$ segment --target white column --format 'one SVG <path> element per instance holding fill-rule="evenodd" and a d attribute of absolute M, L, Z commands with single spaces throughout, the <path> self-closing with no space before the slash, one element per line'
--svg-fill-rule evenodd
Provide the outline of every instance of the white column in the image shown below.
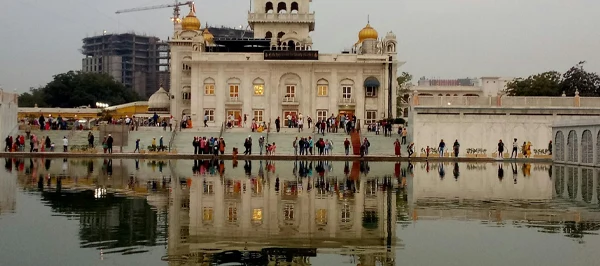
<path fill-rule="evenodd" d="M 599 176 L 598 175 L 598 171 L 595 169 L 593 169 L 592 172 L 593 179 L 593 183 L 592 188 L 593 186 L 592 192 L 592 196 L 591 203 L 597 205 L 598 203 L 598 180 Z"/>
<path fill-rule="evenodd" d="M 339 114 L 339 109 L 338 100 L 341 96 L 341 90 L 340 81 L 338 77 L 337 67 L 333 67 L 331 71 L 331 78 L 329 82 L 328 94 L 329 100 L 329 111 L 328 115 L 329 117 L 332 113 L 333 114 L 337 117 Z M 316 116 L 316 110 L 314 110 L 315 114 L 315 118 Z"/>
<path fill-rule="evenodd" d="M 575 170 L 577 174 L 577 176 L 576 201 L 583 201 L 582 192 L 582 169 L 578 167 Z"/>
<path fill-rule="evenodd" d="M 253 82 L 254 77 L 250 76 L 249 66 L 244 66 L 244 72 L 243 77 L 241 81 L 240 88 L 240 92 L 239 96 L 241 99 L 243 104 L 242 107 L 242 120 L 245 114 L 247 114 L 247 118 L 248 122 L 247 126 L 249 127 L 252 120 L 254 116 L 252 103 L 253 95 L 254 95 Z"/>
<path fill-rule="evenodd" d="M 227 82 L 224 71 L 224 66 L 220 65 L 218 68 L 218 73 L 215 82 L 215 96 L 216 100 L 215 119 L 215 124 L 220 127 L 223 122 L 226 121 L 226 112 L 225 101 L 229 94 L 229 90 Z"/>
<path fill-rule="evenodd" d="M 363 85 L 364 80 L 363 76 L 362 69 L 358 69 L 356 73 L 357 73 L 353 90 L 353 95 L 356 100 L 355 115 L 358 117 L 356 118 L 361 120 L 361 125 L 362 127 L 365 123 L 365 97 Z"/>

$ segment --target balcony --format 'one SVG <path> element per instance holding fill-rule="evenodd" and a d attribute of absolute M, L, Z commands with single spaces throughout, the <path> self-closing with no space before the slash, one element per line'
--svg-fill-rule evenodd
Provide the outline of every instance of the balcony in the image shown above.
<path fill-rule="evenodd" d="M 299 102 L 297 98 L 296 97 L 286 96 L 282 98 L 282 105 L 299 105 Z"/>
<path fill-rule="evenodd" d="M 341 105 L 355 106 L 356 105 L 356 101 L 355 98 L 339 98 L 338 100 L 338 104 Z"/>
<path fill-rule="evenodd" d="M 289 13 L 284 14 L 270 13 L 248 13 L 248 22 L 251 26 L 255 23 L 306 23 L 310 24 L 310 31 L 314 31 L 315 21 L 315 16 L 314 12 L 311 13 L 297 14 Z"/>
<path fill-rule="evenodd" d="M 226 101 L 226 104 L 229 105 L 242 105 L 243 103 L 240 97 L 228 97 Z"/>

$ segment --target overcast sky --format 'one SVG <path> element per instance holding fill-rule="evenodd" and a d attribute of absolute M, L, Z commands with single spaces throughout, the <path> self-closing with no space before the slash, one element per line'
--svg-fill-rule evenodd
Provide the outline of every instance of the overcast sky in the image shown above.
<path fill-rule="evenodd" d="M 388 30 L 397 33 L 399 44 L 399 58 L 407 63 L 399 70 L 409 72 L 417 78 L 421 76 L 444 78 L 491 76 L 523 76 L 548 70 L 564 71 L 581 60 L 586 60 L 588 70 L 600 73 L 600 31 L 599 0 L 314 0 L 311 9 L 316 12 L 316 28 L 312 35 L 315 46 L 321 53 L 338 52 L 356 42 L 358 32 L 366 23 L 368 14 L 372 25 L 383 37 Z M 173 32 L 169 18 L 172 12 L 171 8 L 115 15 L 115 11 L 120 9 L 172 3 L 170 0 L 0 0 L 0 86 L 7 90 L 25 91 L 29 88 L 46 84 L 54 74 L 81 69 L 81 38 L 103 32 L 133 32 L 154 35 L 164 39 Z M 249 0 L 228 0 L 208 1 L 196 0 L 197 15 L 203 24 L 235 26 L 246 25 Z"/>

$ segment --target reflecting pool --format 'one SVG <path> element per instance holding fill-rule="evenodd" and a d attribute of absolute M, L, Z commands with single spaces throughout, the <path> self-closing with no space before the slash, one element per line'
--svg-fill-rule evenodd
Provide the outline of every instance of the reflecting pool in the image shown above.
<path fill-rule="evenodd" d="M 597 265 L 599 260 L 600 231 L 600 169 L 556 165 L 501 163 L 476 164 L 466 163 L 380 163 L 355 161 L 343 162 L 142 160 L 68 159 L 4 159 L 5 167 L 0 170 L 0 265 L 369 265 Z"/>

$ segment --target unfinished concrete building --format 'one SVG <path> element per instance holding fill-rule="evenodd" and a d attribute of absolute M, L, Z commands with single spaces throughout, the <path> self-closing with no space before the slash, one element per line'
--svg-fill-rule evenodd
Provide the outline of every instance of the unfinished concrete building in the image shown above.
<path fill-rule="evenodd" d="M 126 86 L 131 88 L 144 98 L 148 98 L 163 82 L 167 88 L 169 83 L 169 45 L 156 37 L 139 35 L 132 33 L 125 33 L 121 34 L 106 34 L 84 38 L 81 53 L 86 56 L 82 60 L 82 72 L 101 72 L 109 74 Z"/>

